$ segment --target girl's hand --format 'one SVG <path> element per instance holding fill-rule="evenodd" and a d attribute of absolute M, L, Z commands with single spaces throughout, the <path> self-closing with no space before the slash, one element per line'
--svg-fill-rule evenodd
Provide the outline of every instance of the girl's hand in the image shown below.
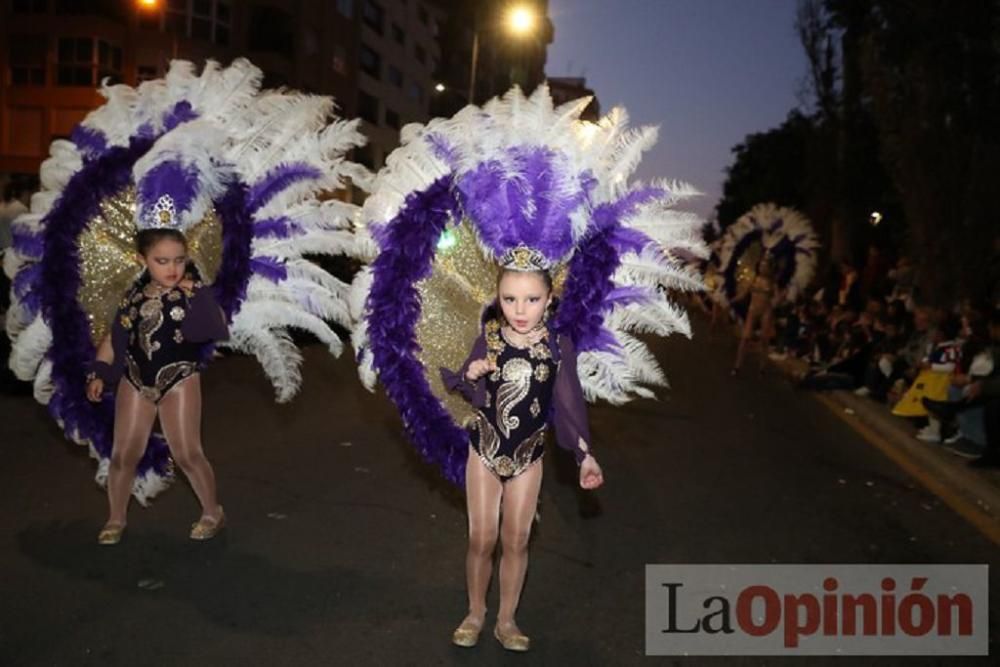
<path fill-rule="evenodd" d="M 580 477 L 580 486 L 584 489 L 591 490 L 599 488 L 604 483 L 603 474 L 601 468 L 595 459 L 591 455 L 587 455 L 581 464 L 579 473 Z"/>
<path fill-rule="evenodd" d="M 188 277 L 183 278 L 177 285 L 183 289 L 189 291 L 194 288 L 194 281 Z"/>
<path fill-rule="evenodd" d="M 103 380 L 99 378 L 95 378 L 88 383 L 86 390 L 86 397 L 92 402 L 100 402 L 103 392 L 104 385 Z"/>
<path fill-rule="evenodd" d="M 471 382 L 475 382 L 480 378 L 490 372 L 496 370 L 496 363 L 487 358 L 485 359 L 479 359 L 471 362 L 466 372 L 466 379 Z"/>

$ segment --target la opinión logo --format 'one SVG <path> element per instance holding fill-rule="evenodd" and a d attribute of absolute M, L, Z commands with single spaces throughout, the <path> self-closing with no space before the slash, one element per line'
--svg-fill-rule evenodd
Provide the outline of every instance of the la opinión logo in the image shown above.
<path fill-rule="evenodd" d="M 653 655 L 704 654 L 776 654 L 787 653 L 836 654 L 985 655 L 987 651 L 988 566 L 946 565 L 911 566 L 823 565 L 663 566 L 647 565 L 647 653 Z"/>

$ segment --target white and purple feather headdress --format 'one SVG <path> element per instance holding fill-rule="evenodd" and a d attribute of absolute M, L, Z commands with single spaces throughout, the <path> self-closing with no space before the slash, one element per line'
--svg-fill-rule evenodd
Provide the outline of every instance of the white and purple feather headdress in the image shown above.
<path fill-rule="evenodd" d="M 363 207 L 356 252 L 371 265 L 359 274 L 352 288 L 353 339 L 363 380 L 370 389 L 378 376 L 401 412 L 412 440 L 427 460 L 440 466 L 447 477 L 460 484 L 465 455 L 460 411 L 442 391 L 434 363 L 456 367 L 467 354 L 485 309 L 495 297 L 495 266 L 518 259 L 525 267 L 550 268 L 559 275 L 560 306 L 550 326 L 559 334 L 571 337 L 579 352 L 579 373 L 586 398 L 622 403 L 636 396 L 653 396 L 648 386 L 667 384 L 656 360 L 634 333 L 691 334 L 685 313 L 668 299 L 665 289 L 701 289 L 700 277 L 678 259 L 678 252 L 706 255 L 697 215 L 673 211 L 672 204 L 697 193 L 684 183 L 635 184 L 628 182 L 642 155 L 656 140 L 655 128 L 628 129 L 626 112 L 618 108 L 595 124 L 578 118 L 589 98 L 554 107 L 548 89 L 543 85 L 527 100 L 517 88 L 480 108 L 470 105 L 451 118 L 403 127 L 401 147 L 389 155 Z M 461 342 L 443 347 L 436 338 L 453 335 L 459 331 Z M 439 334 L 435 321 L 448 322 Z"/>

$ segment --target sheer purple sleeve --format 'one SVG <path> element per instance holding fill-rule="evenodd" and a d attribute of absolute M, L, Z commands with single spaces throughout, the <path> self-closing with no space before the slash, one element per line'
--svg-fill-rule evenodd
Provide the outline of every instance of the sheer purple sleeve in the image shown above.
<path fill-rule="evenodd" d="M 111 363 L 96 359 L 92 362 L 87 370 L 87 378 L 93 377 L 100 378 L 104 383 L 106 389 L 111 389 L 116 386 L 124 371 L 126 350 L 128 343 L 128 332 L 121 321 L 121 312 L 115 314 L 110 333 L 113 358 Z"/>
<path fill-rule="evenodd" d="M 562 449 L 570 450 L 579 466 L 590 451 L 590 437 L 585 402 L 577 371 L 577 351 L 568 336 L 559 336 L 560 361 L 554 389 L 551 420 L 555 427 L 557 443 Z"/>
<path fill-rule="evenodd" d="M 212 341 L 225 340 L 230 336 L 223 313 L 215 297 L 212 289 L 208 287 L 200 287 L 189 301 L 188 311 L 181 328 L 184 338 L 189 341 L 197 343 Z"/>
<path fill-rule="evenodd" d="M 449 391 L 457 391 L 473 406 L 478 408 L 485 406 L 486 390 L 486 380 L 485 375 L 481 377 L 475 382 L 471 382 L 466 379 L 466 373 L 470 364 L 476 360 L 486 358 L 487 348 L 484 335 L 479 335 L 468 357 L 458 372 L 441 367 L 440 374 L 445 388 Z"/>

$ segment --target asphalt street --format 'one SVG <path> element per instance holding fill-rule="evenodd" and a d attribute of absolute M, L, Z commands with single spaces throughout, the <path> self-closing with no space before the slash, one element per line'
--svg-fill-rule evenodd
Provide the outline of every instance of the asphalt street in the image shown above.
<path fill-rule="evenodd" d="M 264 375 L 252 358 L 226 357 L 204 375 L 204 438 L 230 521 L 224 535 L 204 545 L 187 540 L 187 529 L 199 511 L 187 483 L 179 482 L 146 510 L 133 503 L 127 535 L 118 547 L 99 547 L 94 540 L 107 510 L 85 450 L 66 441 L 44 409 L 27 396 L 0 396 L 3 463 L 0 475 L 0 665 L 453 665 L 528 664 L 597 665 L 872 664 L 873 658 L 651 657 L 644 656 L 644 565 L 652 563 L 984 563 L 1000 567 L 1000 554 L 993 544 L 807 394 L 797 391 L 778 375 L 728 377 L 735 342 L 698 321 L 694 341 L 678 338 L 653 344 L 673 386 L 658 401 L 640 400 L 622 407 L 596 406 L 590 412 L 595 452 L 605 471 L 606 487 L 591 495 L 576 489 L 572 461 L 552 444 L 546 457 L 540 521 L 532 540 L 530 569 L 518 621 L 534 644 L 528 655 L 507 655 L 486 632 L 475 650 L 450 646 L 450 632 L 464 615 L 464 497 L 420 462 L 404 440 L 401 424 L 387 398 L 360 387 L 349 351 L 337 361 L 317 345 L 307 348 L 302 392 L 291 405 L 276 405 Z M 879 665 L 990 664 L 990 658 L 878 658 Z M 995 653 L 1000 630 L 995 614 L 988 629 Z M 990 599 L 1000 601 L 1000 585 L 994 577 Z"/>

